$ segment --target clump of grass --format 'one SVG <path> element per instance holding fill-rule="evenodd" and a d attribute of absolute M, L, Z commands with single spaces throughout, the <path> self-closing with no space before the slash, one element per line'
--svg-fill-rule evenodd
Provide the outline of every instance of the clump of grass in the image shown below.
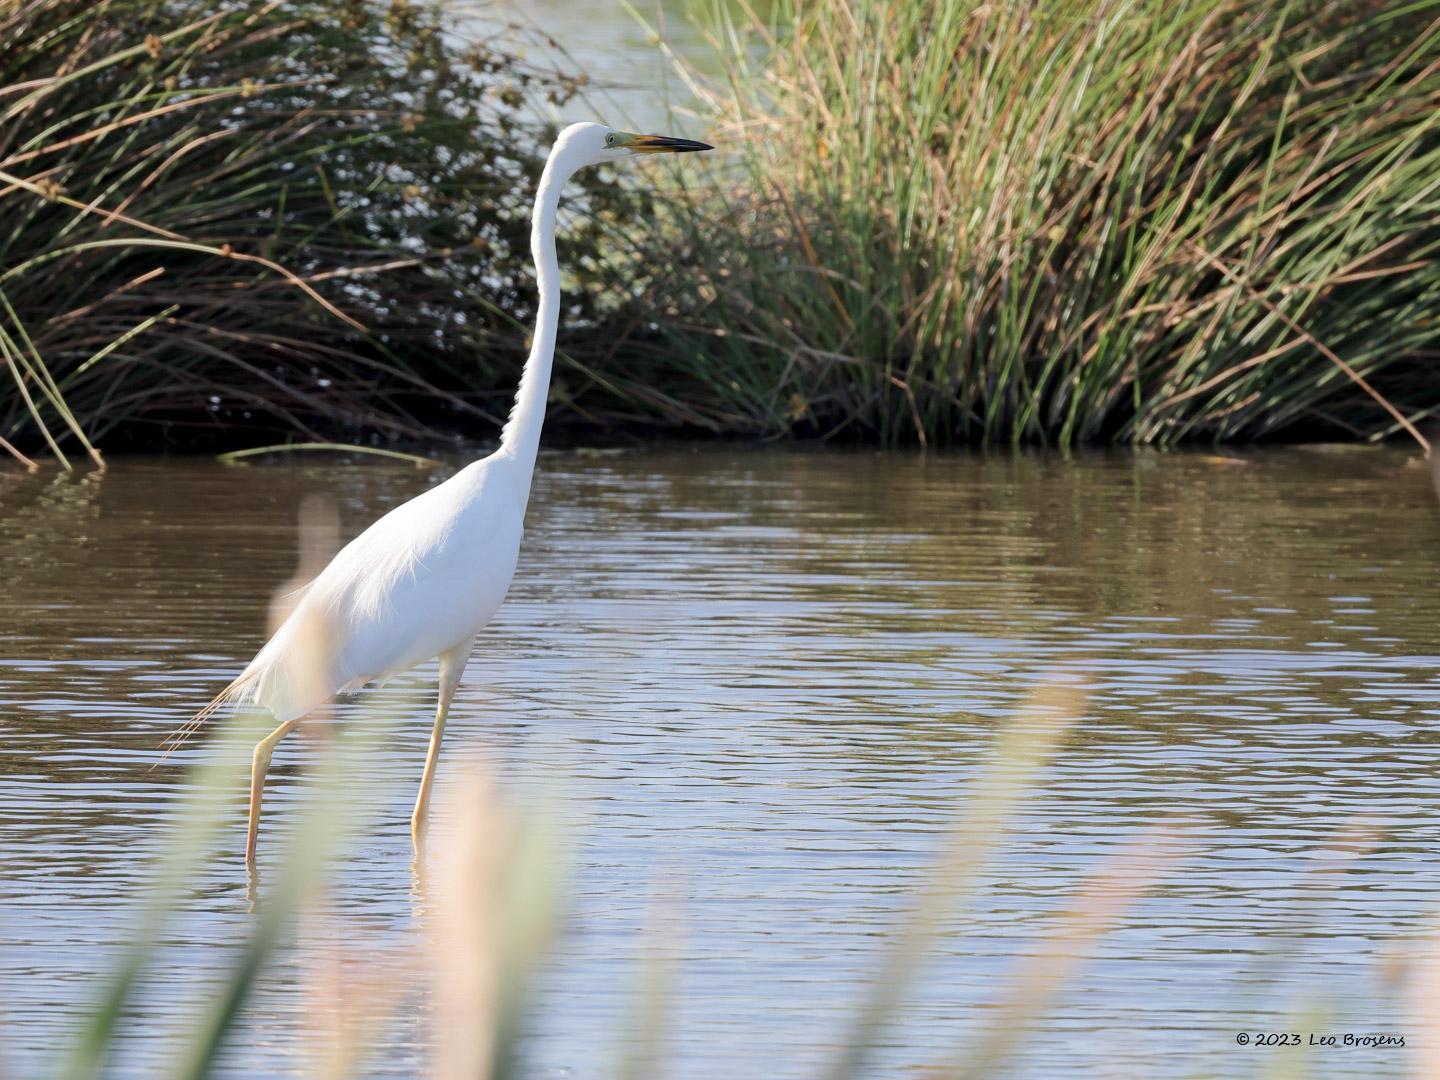
<path fill-rule="evenodd" d="M 88 450 L 103 437 L 122 445 L 118 428 L 153 446 L 159 431 L 229 442 L 225 428 L 265 429 L 313 439 L 362 427 L 371 436 L 418 436 L 461 423 L 484 431 L 512 390 L 531 306 L 527 202 L 548 139 L 538 108 L 570 99 L 578 82 L 530 69 L 499 45 L 458 43 L 439 5 L 411 0 L 244 0 L 219 6 L 185 0 L 0 0 L 0 383 L 0 435 L 15 452 Z M 573 261 L 594 255 L 598 233 L 583 216 L 569 230 Z M 596 293 L 572 289 L 571 321 L 584 322 Z M 592 194 L 610 185 L 591 176 Z"/>
<path fill-rule="evenodd" d="M 731 70 L 723 86 L 695 84 L 740 149 L 740 171 L 680 209 L 682 269 L 659 276 L 649 306 L 669 314 L 660 377 L 719 403 L 750 431 L 837 434 L 897 442 L 1242 439 L 1315 432 L 1370 438 L 1409 433 L 1440 408 L 1435 316 L 1440 288 L 1440 7 L 1305 0 L 1274 6 L 1231 0 L 1046 0 L 1009 4 L 899 0 L 783 0 L 727 23 L 715 39 Z"/>

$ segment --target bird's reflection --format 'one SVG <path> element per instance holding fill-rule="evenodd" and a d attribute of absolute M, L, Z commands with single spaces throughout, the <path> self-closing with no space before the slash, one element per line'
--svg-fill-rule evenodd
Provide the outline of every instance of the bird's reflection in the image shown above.
<path fill-rule="evenodd" d="M 412 917 L 417 927 L 426 928 L 431 913 L 432 885 L 426 851 L 426 841 L 422 838 L 422 842 L 414 847 L 410 868 L 411 872 L 411 909 Z"/>
<path fill-rule="evenodd" d="M 249 914 L 253 916 L 258 914 L 260 910 L 260 871 L 254 863 L 247 863 L 247 875 L 246 890 L 247 910 Z"/>

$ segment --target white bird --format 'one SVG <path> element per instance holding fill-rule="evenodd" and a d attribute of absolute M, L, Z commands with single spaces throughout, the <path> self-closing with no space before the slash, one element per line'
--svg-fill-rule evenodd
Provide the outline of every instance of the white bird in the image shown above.
<path fill-rule="evenodd" d="M 265 776 L 274 748 L 305 716 L 341 691 L 386 678 L 439 657 L 439 701 L 412 821 L 412 839 L 419 846 L 448 711 L 476 636 L 502 604 L 516 567 L 548 393 L 557 328 L 559 289 L 554 230 L 562 188 L 579 169 L 636 155 L 710 150 L 706 143 L 618 131 L 597 123 L 578 123 L 559 133 L 540 178 L 533 214 L 531 245 L 537 272 L 539 301 L 532 346 L 498 450 L 443 483 L 390 511 L 343 548 L 305 590 L 292 612 L 240 676 L 186 726 L 181 738 L 224 704 L 252 705 L 271 711 L 280 725 L 255 746 L 245 861 L 253 866 Z"/>

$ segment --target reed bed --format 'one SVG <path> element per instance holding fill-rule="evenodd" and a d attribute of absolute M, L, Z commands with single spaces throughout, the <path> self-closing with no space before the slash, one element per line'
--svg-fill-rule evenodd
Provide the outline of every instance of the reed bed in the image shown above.
<path fill-rule="evenodd" d="M 909 443 L 1237 440 L 1309 436 L 1425 439 L 1440 402 L 1435 313 L 1440 297 L 1440 1 L 1250 5 L 1238 0 L 1069 0 L 931 5 L 899 0 L 779 0 L 759 12 L 725 4 L 712 19 L 722 80 L 687 75 L 726 149 L 706 181 L 657 182 L 654 170 L 581 173 L 564 229 L 567 305 L 551 408 L 553 425 Z M 413 0 L 245 0 L 216 9 L 193 0 L 0 0 L 0 451 L 72 462 L 106 447 L 489 438 L 509 405 L 533 311 L 527 211 L 557 106 L 572 100 L 582 80 L 531 69 L 500 44 L 464 45 L 442 6 Z"/>
<path fill-rule="evenodd" d="M 11 450 L 82 456 L 97 442 L 148 447 L 174 441 L 253 442 L 263 430 L 322 441 L 328 435 L 419 438 L 458 428 L 487 430 L 513 388 L 533 299 L 529 280 L 528 195 L 549 135 L 539 111 L 570 100 L 579 82 L 526 66 L 502 44 L 458 44 L 439 5 L 398 0 L 250 0 L 217 6 L 188 0 L 0 0 L 0 381 L 0 435 Z M 593 259 L 599 231 L 583 216 L 568 230 L 571 260 Z M 594 290 L 572 290 L 574 320 L 584 324 Z M 614 186 L 591 176 L 592 193 Z"/>
<path fill-rule="evenodd" d="M 651 355 L 656 380 L 723 403 L 735 426 L 753 432 L 940 444 L 971 441 L 1151 443 L 1312 435 L 1417 439 L 1440 405 L 1440 364 L 1435 317 L 1440 289 L 1440 4 L 1314 0 L 1256 5 L 1237 0 L 1046 0 L 928 4 L 904 0 L 782 0 L 734 17 L 721 9 L 714 41 L 729 78 L 691 81 L 728 142 L 739 142 L 738 164 L 674 213 L 682 257 L 651 293 L 666 348 Z"/>

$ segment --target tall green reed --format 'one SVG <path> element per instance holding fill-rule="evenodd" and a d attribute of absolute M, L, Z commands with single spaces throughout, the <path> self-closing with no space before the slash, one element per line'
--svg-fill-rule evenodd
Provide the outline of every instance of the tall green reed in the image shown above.
<path fill-rule="evenodd" d="M 741 150 L 713 188 L 676 207 L 681 254 L 650 295 L 669 351 L 651 356 L 659 379 L 723 401 L 736 426 L 759 433 L 804 432 L 914 442 L 1248 439 L 1297 433 L 1425 439 L 1418 429 L 1440 409 L 1435 316 L 1440 293 L 1440 6 L 1431 0 L 1395 5 L 1307 0 L 1260 6 L 1233 0 L 1043 0 L 935 5 L 905 0 L 786 0 L 756 9 L 718 9 L 715 46 L 729 70 L 719 83 L 689 76 L 706 107 Z"/>

